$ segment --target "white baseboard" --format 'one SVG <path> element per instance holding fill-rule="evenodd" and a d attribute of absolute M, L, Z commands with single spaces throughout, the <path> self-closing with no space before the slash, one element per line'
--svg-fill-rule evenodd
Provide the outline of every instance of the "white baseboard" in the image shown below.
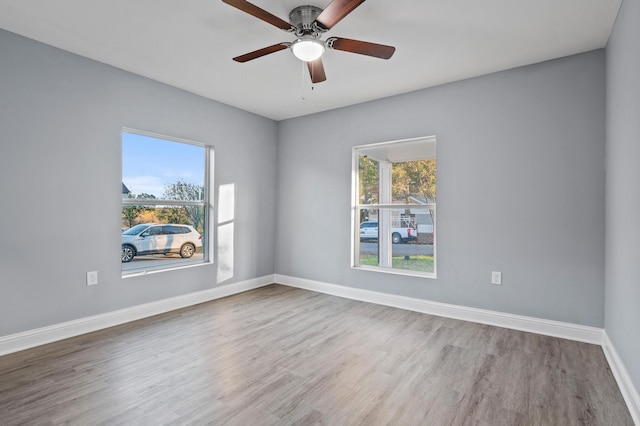
<path fill-rule="evenodd" d="M 0 356 L 45 344 L 118 325 L 186 307 L 240 293 L 274 283 L 274 275 L 265 276 L 217 287 L 198 292 L 188 294 L 93 316 L 14 334 L 0 337 Z"/>
<path fill-rule="evenodd" d="M 603 334 L 603 343 L 602 345 L 604 353 L 626 403 L 635 424 L 640 426 L 640 395 L 634 385 L 629 374 L 616 349 L 605 331 Z"/>
<path fill-rule="evenodd" d="M 281 284 L 351 299 L 434 315 L 534 333 L 588 343 L 601 345 L 603 341 L 603 329 L 599 328 L 517 315 L 461 306 L 402 296 L 343 286 L 276 274 L 275 282 Z"/>

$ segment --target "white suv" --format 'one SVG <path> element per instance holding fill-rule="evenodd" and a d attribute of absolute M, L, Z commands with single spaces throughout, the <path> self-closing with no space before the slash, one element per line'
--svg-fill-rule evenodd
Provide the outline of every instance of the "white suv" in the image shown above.
<path fill-rule="evenodd" d="M 122 243 L 121 262 L 129 262 L 136 256 L 143 255 L 176 253 L 185 258 L 190 258 L 197 250 L 202 248 L 202 237 L 192 226 L 181 224 L 139 224 L 123 232 L 121 236 Z"/>

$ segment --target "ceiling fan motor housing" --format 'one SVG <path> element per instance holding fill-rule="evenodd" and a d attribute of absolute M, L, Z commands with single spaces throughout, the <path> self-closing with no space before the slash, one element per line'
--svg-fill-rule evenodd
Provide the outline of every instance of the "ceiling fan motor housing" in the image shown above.
<path fill-rule="evenodd" d="M 320 32 L 324 32 L 324 29 L 318 27 L 315 23 L 316 18 L 318 17 L 323 10 L 315 6 L 307 5 L 295 7 L 289 14 L 289 19 L 291 24 L 296 27 L 296 36 L 309 35 L 313 35 L 318 36 Z"/>

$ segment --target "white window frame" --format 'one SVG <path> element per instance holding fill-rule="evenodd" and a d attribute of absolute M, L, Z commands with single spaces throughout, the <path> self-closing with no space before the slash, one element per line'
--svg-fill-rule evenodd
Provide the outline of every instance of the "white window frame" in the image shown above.
<path fill-rule="evenodd" d="M 436 159 L 436 137 L 432 136 L 422 137 L 355 146 L 352 149 L 352 195 L 351 224 L 352 235 L 351 244 L 351 268 L 396 274 L 432 278 L 437 278 L 437 252 L 436 229 L 436 204 L 417 205 L 413 204 L 392 204 L 391 185 L 391 173 L 393 162 L 389 161 L 379 161 L 378 177 L 379 185 L 378 204 L 362 204 L 359 199 L 359 158 L 361 152 L 369 150 L 378 150 L 403 144 L 417 144 L 421 142 L 433 144 L 433 154 L 421 157 L 417 155 L 394 163 L 427 159 Z M 391 210 L 404 209 L 414 209 L 418 207 L 434 211 L 433 224 L 433 251 L 434 267 L 433 272 L 416 271 L 405 269 L 392 268 L 391 218 Z M 378 210 L 379 252 L 379 266 L 360 265 L 360 212 L 364 209 Z"/>
<path fill-rule="evenodd" d="M 202 206 L 204 210 L 204 226 L 206 247 L 202 246 L 204 253 L 202 262 L 197 262 L 180 264 L 172 263 L 165 266 L 159 266 L 147 269 L 121 270 L 122 278 L 126 278 L 168 271 L 202 266 L 214 263 L 214 252 L 213 207 L 214 175 L 213 171 L 214 163 L 214 150 L 212 146 L 203 143 L 181 138 L 145 131 L 123 127 L 120 132 L 122 145 L 122 134 L 127 133 L 150 137 L 167 141 L 192 145 L 204 148 L 204 200 L 189 200 L 138 199 L 122 198 L 121 206 L 134 205 L 163 206 Z M 121 187 L 120 181 L 117 187 Z"/>

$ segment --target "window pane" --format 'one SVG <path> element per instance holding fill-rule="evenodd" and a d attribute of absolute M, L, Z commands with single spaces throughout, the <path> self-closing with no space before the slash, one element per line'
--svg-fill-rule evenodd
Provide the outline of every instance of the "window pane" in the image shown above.
<path fill-rule="evenodd" d="M 358 180 L 359 184 L 358 199 L 358 204 L 374 204 L 379 202 L 379 198 L 378 194 L 379 190 L 378 175 L 378 162 L 371 159 L 364 155 L 360 155 L 358 159 L 359 163 L 358 168 Z"/>
<path fill-rule="evenodd" d="M 426 272 L 434 272 L 433 220 L 431 214 L 429 209 L 419 208 L 413 208 L 402 210 L 394 210 L 391 212 L 392 222 L 391 234 L 392 262 L 391 267 L 397 269 Z"/>
<path fill-rule="evenodd" d="M 392 167 L 392 203 L 415 204 L 431 204 L 435 203 L 436 193 L 436 162 L 433 158 L 428 160 L 406 161 L 407 162 L 394 163 Z"/>
<path fill-rule="evenodd" d="M 379 252 L 378 229 L 378 209 L 360 209 L 360 246 L 358 264 L 365 266 L 379 266 Z"/>
<path fill-rule="evenodd" d="M 138 269 L 160 269 L 164 267 L 171 267 L 183 264 L 200 263 L 205 259 L 206 249 L 204 228 L 204 206 L 166 206 L 128 205 L 122 207 L 122 216 L 134 217 L 134 222 L 140 222 L 132 227 L 128 227 L 123 224 L 123 230 L 121 238 L 123 247 L 122 260 L 122 271 L 134 271 Z M 193 217 L 198 218 L 198 226 L 194 223 Z M 126 256 L 133 256 L 129 260 Z"/>
<path fill-rule="evenodd" d="M 434 272 L 434 231 L 435 209 L 413 208 L 409 209 L 360 209 L 360 235 L 359 266 L 379 266 L 411 271 Z M 385 239 L 381 239 L 381 230 L 384 226 L 378 227 L 384 220 L 388 220 L 392 223 L 388 228 L 386 240 L 391 248 L 390 251 L 382 249 Z"/>
<path fill-rule="evenodd" d="M 132 133 L 122 132 L 122 180 L 123 184 L 134 198 L 148 198 L 178 200 L 204 200 L 205 158 L 205 147 Z"/>

